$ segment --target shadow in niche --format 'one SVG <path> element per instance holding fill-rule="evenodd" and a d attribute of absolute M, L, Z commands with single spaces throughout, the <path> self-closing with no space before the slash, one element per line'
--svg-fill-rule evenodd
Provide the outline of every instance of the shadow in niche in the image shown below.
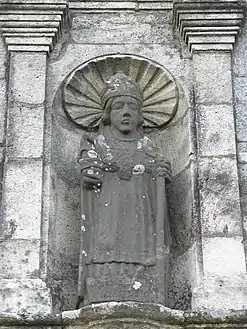
<path fill-rule="evenodd" d="M 55 313 L 64 310 L 71 310 L 76 308 L 77 300 L 77 290 L 81 224 L 80 219 L 80 172 L 77 160 L 81 139 L 83 131 L 69 121 L 61 105 L 61 89 L 59 89 L 53 102 L 51 172 L 51 196 L 50 204 L 51 214 L 49 226 L 48 275 L 48 283 L 51 288 L 54 309 Z M 193 222 L 195 205 L 194 184 L 195 176 L 194 163 L 190 156 L 193 151 L 193 116 L 188 108 L 188 101 L 183 89 L 179 86 L 180 98 L 178 110 L 174 119 L 166 129 L 153 131 L 150 135 L 151 139 L 155 140 L 167 159 L 171 161 L 175 180 L 167 186 L 167 190 L 171 230 L 173 242 L 170 255 L 170 264 L 168 288 L 168 307 L 179 309 L 189 309 L 191 305 L 191 275 L 192 268 L 190 252 L 194 241 Z"/>

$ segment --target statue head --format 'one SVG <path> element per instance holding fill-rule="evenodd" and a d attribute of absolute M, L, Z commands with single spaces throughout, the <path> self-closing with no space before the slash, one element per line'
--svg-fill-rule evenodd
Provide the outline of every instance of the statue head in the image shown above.
<path fill-rule="evenodd" d="M 141 128 L 143 124 L 143 115 L 142 110 L 143 94 L 140 88 L 137 83 L 123 73 L 118 73 L 113 76 L 110 82 L 104 91 L 102 98 L 102 107 L 103 113 L 101 121 L 102 125 L 111 125 L 121 133 L 126 134 L 132 132 Z"/>

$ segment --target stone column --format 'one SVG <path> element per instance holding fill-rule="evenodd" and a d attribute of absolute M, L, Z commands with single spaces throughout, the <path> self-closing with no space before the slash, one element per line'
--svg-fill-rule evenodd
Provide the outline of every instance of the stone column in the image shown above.
<path fill-rule="evenodd" d="M 192 295 L 192 308 L 197 309 L 241 309 L 247 307 L 247 298 L 246 269 L 240 202 L 235 133 L 234 111 L 232 81 L 231 53 L 239 31 L 244 11 L 242 2 L 210 1 L 194 1 L 175 2 L 174 7 L 174 21 L 176 26 L 193 57 L 195 84 L 195 104 L 197 135 L 197 149 L 199 204 L 200 221 L 201 241 L 198 252 L 199 256 L 194 258 L 199 260 L 193 265 L 200 268 L 196 273 Z"/>
<path fill-rule="evenodd" d="M 6 106 L 7 94 L 6 90 L 7 86 L 6 75 L 6 71 L 7 53 L 2 39 L 0 39 L 0 208 L 1 210 L 2 192 L 2 186 L 3 172 L 4 154 L 3 149 L 5 138 L 5 133 L 6 113 Z M 0 233 L 2 228 L 1 220 L 0 221 Z"/>
<path fill-rule="evenodd" d="M 43 219 L 42 197 L 44 192 L 44 155 L 43 151 L 45 126 L 46 67 L 48 56 L 54 45 L 66 17 L 67 5 L 61 1 L 57 4 L 52 0 L 41 1 L 37 0 L 33 1 L 23 0 L 17 3 L 3 0 L 0 6 L 0 29 L 9 54 L 8 101 L 3 188 L 2 223 L 3 227 L 0 248 L 0 310 L 6 312 L 19 312 L 30 313 L 51 311 L 51 305 L 50 294 L 45 282 L 45 272 L 47 236 L 47 226 Z"/>

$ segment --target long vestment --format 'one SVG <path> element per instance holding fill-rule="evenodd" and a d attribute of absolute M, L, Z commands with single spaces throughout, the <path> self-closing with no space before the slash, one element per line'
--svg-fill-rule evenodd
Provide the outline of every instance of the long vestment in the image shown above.
<path fill-rule="evenodd" d="M 84 160 L 88 158 L 89 163 L 94 163 L 95 167 L 91 166 L 86 169 L 97 170 L 96 167 L 100 167 L 103 173 L 103 185 L 96 187 L 93 191 L 87 192 L 92 194 L 89 199 L 85 196 L 84 204 L 86 224 L 84 241 L 85 259 L 85 264 L 93 264 L 117 262 L 118 263 L 132 263 L 146 265 L 155 265 L 156 259 L 156 187 L 155 167 L 157 160 L 157 150 L 154 144 L 146 136 L 138 136 L 137 138 L 126 140 L 117 139 L 111 132 L 110 127 L 106 126 L 102 135 L 98 135 L 92 142 L 88 141 L 82 145 L 82 156 Z M 170 243 L 170 234 L 167 219 L 164 219 L 166 223 L 165 241 L 166 245 Z M 87 207 L 91 207 L 91 212 L 87 211 Z M 92 203 L 90 206 L 88 202 Z"/>

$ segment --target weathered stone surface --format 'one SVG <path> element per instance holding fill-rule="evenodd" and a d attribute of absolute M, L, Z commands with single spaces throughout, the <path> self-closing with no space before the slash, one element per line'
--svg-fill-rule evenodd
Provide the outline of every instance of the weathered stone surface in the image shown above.
<path fill-rule="evenodd" d="M 54 213 L 54 220 L 51 224 L 52 230 L 52 237 L 51 246 L 60 253 L 65 256 L 74 259 L 79 256 L 80 232 L 81 231 L 80 216 L 79 191 L 79 186 L 68 185 L 68 183 L 59 175 L 53 172 L 52 179 L 56 187 L 55 194 L 52 206 Z"/>
<path fill-rule="evenodd" d="M 13 227 L 12 234 L 12 238 L 23 239 L 40 239 L 41 211 L 41 202 L 42 180 L 42 164 L 40 160 L 36 161 L 10 162 L 6 164 L 5 174 L 4 197 L 3 203 L 4 209 L 4 221 Z"/>
<path fill-rule="evenodd" d="M 53 48 L 64 31 L 64 29 L 68 22 L 68 11 L 67 1 L 62 1 L 50 0 L 41 2 L 40 0 L 28 1 L 22 1 L 21 4 L 16 2 L 2 0 L 0 8 L 0 30 L 7 46 L 8 51 L 19 52 L 45 52 L 49 53 Z"/>
<path fill-rule="evenodd" d="M 51 311 L 51 303 L 49 294 L 49 290 L 44 282 L 39 279 L 24 279 L 20 280 L 16 279 L 8 280 L 10 279 L 4 279 L 0 281 L 0 294 L 1 312 L 6 313 L 12 314 L 12 318 L 16 316 L 16 313 L 20 314 L 24 314 L 27 316 L 31 314 L 35 317 L 35 314 L 49 314 Z M 8 323 L 5 318 L 4 323 Z"/>
<path fill-rule="evenodd" d="M 0 78 L 4 78 L 5 76 L 6 65 L 7 53 L 4 43 L 1 37 L 0 39 L 0 64 L 1 62 L 0 69 Z"/>
<path fill-rule="evenodd" d="M 247 119 L 246 104 L 239 104 L 235 106 L 236 120 L 236 124 L 237 140 L 240 141 L 247 141 L 247 136 L 246 132 L 247 128 Z"/>
<path fill-rule="evenodd" d="M 241 210 L 242 214 L 243 226 L 243 241 L 246 251 L 247 245 L 247 164 L 246 162 L 244 163 L 240 163 L 238 167 L 239 171 L 240 194 Z M 244 160 L 246 161 L 246 152 Z"/>
<path fill-rule="evenodd" d="M 240 35 L 238 41 L 235 46 L 235 49 L 233 53 L 233 69 L 235 74 L 240 77 L 241 76 L 246 76 L 247 59 L 245 55 L 247 51 L 247 22 L 245 21 Z"/>
<path fill-rule="evenodd" d="M 238 104 L 246 104 L 247 100 L 247 77 L 241 77 L 235 76 L 233 80 L 234 86 L 234 93 L 235 103 Z"/>
<path fill-rule="evenodd" d="M 6 279 L 13 279 L 34 278 L 38 278 L 39 270 L 39 264 L 40 240 L 29 240 L 12 239 L 5 241 L 0 244 L 0 255 L 1 259 L 0 270 L 0 277 Z"/>
<path fill-rule="evenodd" d="M 156 12 L 145 13 L 141 12 L 137 13 L 124 12 L 120 13 L 106 13 L 86 15 L 76 14 L 72 20 L 71 41 L 78 44 L 114 44 L 147 43 L 168 44 L 173 46 L 173 39 L 172 26 L 167 24 L 169 13 L 165 12 L 160 13 Z M 165 29 L 167 33 L 163 33 Z M 155 21 L 155 25 L 152 23 Z"/>
<path fill-rule="evenodd" d="M 229 158 L 205 158 L 200 160 L 199 165 L 199 176 L 200 206 L 202 229 L 202 235 L 205 236 L 241 236 L 242 232 L 241 225 L 241 218 L 238 183 L 238 176 L 236 164 L 236 160 Z"/>
<path fill-rule="evenodd" d="M 212 276 L 205 276 L 205 277 L 202 283 L 198 288 L 193 291 L 193 309 L 200 311 L 204 309 L 212 310 L 212 313 L 219 316 L 218 317 L 222 319 L 218 321 L 217 320 L 219 328 L 228 328 L 227 324 L 222 324 L 223 314 L 227 312 L 232 309 L 232 304 L 236 309 L 241 310 L 246 309 L 247 305 L 246 296 L 247 291 L 246 280 L 246 276 L 236 275 L 232 275 L 231 277 L 219 276 L 214 275 Z M 229 323 L 229 328 L 233 328 L 234 319 L 230 325 Z M 218 328 L 215 324 L 211 324 L 211 328 Z M 243 324 L 239 324 L 240 328 L 242 328 Z"/>
<path fill-rule="evenodd" d="M 242 236 L 238 237 L 229 237 L 231 238 L 223 237 L 203 238 L 202 242 L 203 256 L 204 261 L 203 266 L 205 275 L 213 275 L 231 278 L 232 276 L 237 275 L 244 275 L 246 271 L 245 266 L 245 258 L 243 245 L 242 240 Z M 232 261 L 234 258 L 234 262 Z"/>
<path fill-rule="evenodd" d="M 4 140 L 5 136 L 5 129 L 6 111 L 6 106 L 7 102 L 6 97 L 7 96 L 6 83 L 5 79 L 0 79 L 0 142 L 1 144 Z M 1 59 L 0 62 L 1 64 Z"/>
<path fill-rule="evenodd" d="M 33 158 L 41 158 L 43 152 L 43 148 L 44 140 L 43 142 L 44 132 L 44 106 L 29 106 L 25 104 L 21 103 L 14 103 L 14 102 L 9 105 L 8 120 L 7 150 L 8 159 Z"/>
<path fill-rule="evenodd" d="M 172 0 L 160 0 L 156 1 L 150 0 L 144 0 L 136 2 L 132 0 L 122 1 L 113 1 L 109 0 L 105 1 L 99 1 L 95 0 L 88 2 L 84 2 L 73 0 L 69 5 L 70 9 L 87 11 L 92 12 L 96 12 L 100 13 L 105 11 L 110 12 L 118 10 L 120 11 L 127 10 L 128 12 L 133 11 L 137 12 L 140 10 L 165 10 L 172 9 Z"/>
<path fill-rule="evenodd" d="M 49 61 L 47 94 L 45 98 L 45 61 L 41 54 L 16 53 L 21 50 L 48 52 L 53 47 L 52 38 L 56 43 L 57 25 L 53 31 L 53 24 L 61 23 L 61 16 L 47 16 L 50 1 L 32 0 L 21 14 L 19 10 L 10 17 L 7 11 L 0 18 L 14 19 L 3 33 L 9 49 L 16 50 L 10 57 L 12 63 L 10 84 L 13 94 L 9 93 L 10 102 L 8 123 L 7 160 L 21 158 L 38 158 L 42 156 L 42 132 L 43 122 L 42 109 L 34 106 L 32 110 L 20 103 L 27 103 L 32 106 L 47 101 L 51 103 L 57 88 L 68 73 L 81 63 L 93 57 L 116 52 L 132 54 L 141 54 L 159 62 L 180 79 L 185 88 L 192 90 L 193 83 L 198 106 L 198 136 L 199 156 L 223 156 L 235 155 L 233 118 L 231 118 L 231 65 L 229 53 L 222 50 L 232 49 L 242 18 L 241 14 L 232 11 L 193 13 L 194 20 L 185 18 L 180 22 L 190 29 L 184 31 L 189 45 L 206 50 L 217 49 L 223 51 L 194 55 L 196 84 L 190 79 L 193 72 L 185 51 L 181 50 L 171 24 L 171 13 L 167 11 L 154 12 L 162 4 L 158 1 L 92 2 L 71 1 L 70 6 L 75 9 L 72 14 L 72 30 L 63 25 L 63 29 L 69 32 L 64 44 Z M 50 194 L 50 205 L 46 204 L 46 217 L 42 219 L 39 207 L 42 201 L 41 174 L 44 166 L 39 163 L 39 170 L 27 169 L 24 164 L 7 163 L 5 170 L 7 198 L 9 203 L 4 210 L 8 217 L 4 238 L 14 237 L 12 248 L 16 248 L 17 242 L 34 237 L 38 241 L 40 225 L 49 219 L 51 261 L 54 289 L 53 295 L 59 298 L 55 310 L 72 308 L 75 292 L 74 280 L 79 239 L 78 211 L 78 167 L 74 165 L 80 132 L 64 121 L 64 115 L 56 128 L 49 116 L 48 122 L 56 132 L 52 137 L 51 180 L 49 170 L 45 168 L 48 178 L 45 192 L 48 201 Z M 192 236 L 189 225 L 202 210 L 205 254 L 199 261 L 201 266 L 203 257 L 207 271 L 212 268 L 218 272 L 222 261 L 229 274 L 238 269 L 243 272 L 241 244 L 241 219 L 238 198 L 238 181 L 235 156 L 227 159 L 202 159 L 199 169 L 200 179 L 198 186 L 196 179 L 196 166 L 192 171 L 186 169 L 190 162 L 196 161 L 195 136 L 191 136 L 190 122 L 196 122 L 186 114 L 182 120 L 157 137 L 165 151 L 168 143 L 167 155 L 174 163 L 174 175 L 172 209 L 179 228 L 178 240 L 185 232 L 185 237 L 180 246 L 189 248 Z M 231 280 L 221 272 L 221 276 L 214 275 L 203 282 L 204 286 L 196 307 L 221 308 L 244 307 L 246 291 L 244 276 L 233 275 Z M 174 280 L 173 305 L 179 308 L 190 308 L 190 298 L 196 293 L 192 290 L 200 280 L 200 274 L 194 271 L 195 263 L 193 251 L 179 254 L 173 265 Z M 235 82 L 237 139 L 246 141 L 246 42 L 245 32 L 234 53 L 235 73 L 239 75 Z M 94 314 L 98 313 L 97 323 L 80 323 L 78 327 L 112 327 L 143 328 L 152 326 L 161 328 L 180 327 L 181 323 L 175 321 L 167 325 L 165 320 L 157 325 L 156 320 L 143 322 L 136 319 L 140 314 L 133 316 L 134 322 L 115 321 L 98 322 L 110 312 L 108 307 L 103 313 L 97 309 Z M 183 319 L 187 319 L 189 328 L 220 328 L 238 327 L 233 324 L 226 324 L 224 318 L 219 318 L 224 324 L 215 325 L 216 318 L 206 325 L 203 317 L 183 313 Z M 4 310 L 27 311 L 29 299 L 40 290 L 38 285 L 32 292 L 21 299 L 22 304 L 18 306 L 18 300 L 14 294 L 19 288 L 14 287 L 12 296 Z M 245 202 L 246 168 L 242 164 L 239 168 L 243 217 L 245 222 Z M 241 142 L 238 146 L 239 159 L 242 163 L 247 161 L 247 146 Z M 36 12 L 29 12 L 37 2 L 46 11 L 40 20 Z M 21 246 L 17 253 L 18 261 L 11 257 L 7 259 L 9 265 L 19 261 L 24 264 L 27 260 L 21 256 Z M 229 265 L 228 253 L 234 260 L 234 250 L 241 266 L 234 268 Z M 0 64 L 7 61 L 4 45 L 0 45 Z M 196 207 L 196 189 L 201 189 L 201 210 Z M 36 298 L 29 311 L 43 310 Z M 33 252 L 32 263 L 38 266 L 38 246 Z M 0 83 L 0 98 L 5 102 L 4 84 Z M 0 76 L 5 79 L 5 65 L 0 65 Z M 27 268 L 17 270 L 17 275 L 26 275 Z M 49 160 L 50 149 L 46 148 L 45 166 Z M 45 131 L 45 143 L 49 144 L 49 132 Z M 215 1 L 207 1 L 207 6 L 215 7 Z M 192 94 L 187 98 L 194 110 Z M 56 119 L 62 113 L 54 110 L 53 114 Z M 22 33 L 35 33 L 39 35 L 25 36 Z M 0 100 L 1 110 L 4 118 L 4 106 Z M 0 114 L 0 128 L 5 125 Z M 184 6 L 191 6 L 192 2 L 184 1 Z M 0 142 L 4 141 L 3 128 L 0 137 Z M 221 242 L 228 236 L 230 244 Z M 198 3 L 199 11 L 204 2 L 193 1 Z M 13 99 L 19 102 L 17 110 L 16 104 L 11 103 Z M 226 26 L 219 26 L 218 21 L 225 22 Z M 21 33 L 16 30 L 23 23 Z M 199 223 L 195 233 L 200 233 Z M 217 235 L 216 240 L 206 240 Z M 149 8 L 153 11 L 137 11 Z M 233 4 L 225 2 L 230 9 Z M 128 308 L 126 315 L 132 313 Z M 6 246 L 9 240 L 1 246 Z M 107 12 L 114 9 L 119 11 Z M 99 8 L 105 11 L 100 13 Z"/>
<path fill-rule="evenodd" d="M 167 185 L 167 193 L 169 205 L 169 214 L 173 246 L 178 254 L 180 254 L 186 251 L 193 244 L 195 236 L 195 225 L 193 215 L 194 215 L 195 199 L 194 201 L 195 196 L 193 195 L 194 189 L 192 176 L 194 175 L 193 171 L 194 169 L 193 164 L 191 164 L 175 177 L 171 183 Z"/>
<path fill-rule="evenodd" d="M 225 103 L 232 103 L 231 61 L 230 53 L 208 52 L 200 52 L 193 55 L 193 60 L 196 79 L 196 86 L 195 95 L 197 104 L 206 103 L 212 103 L 216 104 Z"/>
<path fill-rule="evenodd" d="M 221 51 L 226 50 L 231 51 L 236 41 L 236 37 L 239 31 L 244 15 L 244 2 L 242 1 L 235 2 L 219 1 L 199 1 L 195 0 L 190 2 L 179 0 L 174 2 L 173 9 L 173 21 L 180 33 L 182 38 L 188 45 L 189 51 L 212 51 L 219 50 Z"/>
<path fill-rule="evenodd" d="M 191 125 L 191 118 L 187 108 L 184 108 L 182 119 L 178 120 L 174 125 L 169 126 L 158 134 L 156 133 L 154 137 L 163 154 L 167 154 L 168 158 L 172 165 L 172 169 L 173 177 L 178 175 L 189 166 L 190 162 L 195 158 L 195 143 L 193 127 Z"/>
<path fill-rule="evenodd" d="M 232 106 L 226 105 L 198 105 L 196 110 L 197 114 L 198 140 L 198 151 L 201 156 L 211 156 L 234 155 L 236 154 L 235 137 L 235 129 L 234 124 L 233 111 Z"/>
<path fill-rule="evenodd" d="M 39 104 L 44 102 L 45 98 L 45 91 L 46 69 L 46 53 L 21 53 L 15 52 L 10 54 L 11 68 L 10 66 L 11 87 L 11 97 L 16 101 L 22 102 L 30 104 Z M 25 82 L 23 85 L 23 80 Z"/>
<path fill-rule="evenodd" d="M 178 49 L 170 49 L 168 53 L 165 45 L 157 44 L 147 44 L 144 49 L 140 43 L 135 44 L 127 44 L 97 45 L 67 44 L 66 53 L 55 61 L 52 62 L 49 67 L 49 72 L 50 80 L 48 84 L 51 94 L 47 95 L 49 100 L 51 96 L 54 96 L 58 88 L 67 75 L 78 66 L 78 63 L 83 63 L 95 57 L 112 54 L 118 54 L 116 53 L 139 55 L 146 57 L 157 62 L 162 65 L 172 73 L 175 77 L 183 77 L 184 82 L 184 76 L 187 78 L 191 73 L 189 70 L 191 63 L 187 60 L 181 60 Z M 188 84 L 187 79 L 185 85 L 187 89 Z"/>
<path fill-rule="evenodd" d="M 142 329 L 146 326 L 156 329 L 157 327 L 161 329 L 206 329 L 230 329 L 237 328 L 242 329 L 247 327 L 246 311 L 242 310 L 236 311 L 232 310 L 228 311 L 222 310 L 219 312 L 215 310 L 209 311 L 187 311 L 185 312 L 172 310 L 161 305 L 149 304 L 143 304 L 131 302 L 119 303 L 111 302 L 109 303 L 94 304 L 88 308 L 84 308 L 79 310 L 67 311 L 55 315 L 46 313 L 42 314 L 34 314 L 28 313 L 24 314 L 8 313 L 1 314 L 0 319 L 1 329 L 5 329 L 9 328 L 13 329 L 22 328 L 39 329 L 43 328 L 48 329 L 51 327 L 55 329 L 67 328 L 68 329 L 79 329 L 98 328 L 108 328 L 112 329 L 119 328 L 124 329 L 135 328 Z"/>
<path fill-rule="evenodd" d="M 174 253 L 172 249 L 170 256 L 169 267 L 169 271 L 170 275 L 168 277 L 168 297 L 169 307 L 173 309 L 180 310 L 186 310 L 191 308 L 192 290 L 191 282 L 192 270 L 193 270 L 192 266 L 195 266 L 195 264 L 191 264 L 190 259 L 190 255 L 191 251 L 190 250 L 186 252 L 181 255 Z"/>
<path fill-rule="evenodd" d="M 247 143 L 245 142 L 238 142 L 237 145 L 237 151 L 238 159 L 239 163 L 247 163 Z"/>

